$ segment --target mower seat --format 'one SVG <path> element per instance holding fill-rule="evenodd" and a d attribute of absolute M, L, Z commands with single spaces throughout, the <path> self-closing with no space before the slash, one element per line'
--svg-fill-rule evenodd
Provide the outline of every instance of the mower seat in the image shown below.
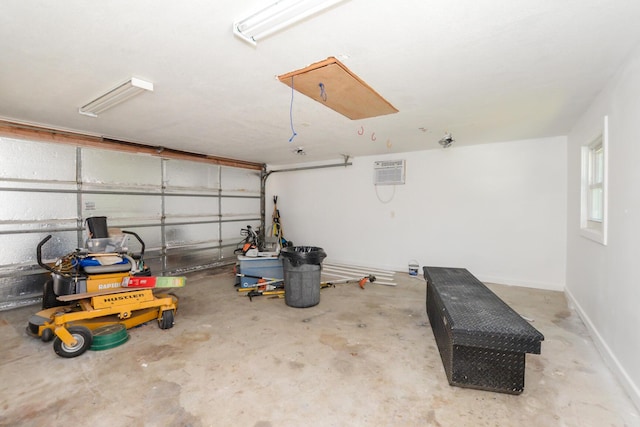
<path fill-rule="evenodd" d="M 84 271 L 88 274 L 105 274 L 126 272 L 130 271 L 132 267 L 128 261 L 127 263 L 121 264 L 106 265 L 88 266 L 83 267 Z"/>
<path fill-rule="evenodd" d="M 95 274 L 102 274 L 121 273 L 131 271 L 133 266 L 132 262 L 127 256 L 122 257 L 120 262 L 103 264 L 98 260 L 102 257 L 91 257 L 81 260 L 80 265 L 85 273 L 90 275 Z"/>

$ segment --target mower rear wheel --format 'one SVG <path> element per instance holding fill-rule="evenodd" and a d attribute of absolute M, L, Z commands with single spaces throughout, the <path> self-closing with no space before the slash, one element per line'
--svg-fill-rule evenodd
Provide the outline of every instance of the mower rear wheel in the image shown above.
<path fill-rule="evenodd" d="M 93 337 L 92 332 L 87 328 L 83 326 L 73 326 L 66 329 L 73 336 L 76 341 L 75 345 L 70 346 L 64 343 L 60 338 L 56 336 L 53 343 L 53 348 L 56 354 L 65 358 L 71 358 L 76 357 L 84 353 L 92 345 Z"/>
<path fill-rule="evenodd" d="M 174 321 L 174 311 L 172 310 L 166 310 L 162 312 L 161 320 L 160 318 L 159 323 L 159 327 L 162 329 L 169 329 L 173 327 Z"/>

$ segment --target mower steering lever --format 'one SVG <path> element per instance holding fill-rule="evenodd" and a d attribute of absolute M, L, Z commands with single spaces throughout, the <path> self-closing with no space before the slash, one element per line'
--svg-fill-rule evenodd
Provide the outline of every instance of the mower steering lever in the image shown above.
<path fill-rule="evenodd" d="M 58 273 L 58 272 L 48 265 L 43 262 L 42 259 L 42 246 L 52 238 L 52 235 L 48 235 L 42 241 L 41 240 L 37 246 L 37 261 L 40 266 L 48 271 L 52 273 Z"/>
<path fill-rule="evenodd" d="M 145 249 L 145 244 L 144 242 L 137 233 L 130 231 L 122 230 L 123 235 L 124 234 L 128 234 L 133 236 L 137 239 L 141 246 L 141 250 L 139 255 L 132 256 L 134 257 L 132 258 L 138 259 L 142 259 L 144 255 Z"/>

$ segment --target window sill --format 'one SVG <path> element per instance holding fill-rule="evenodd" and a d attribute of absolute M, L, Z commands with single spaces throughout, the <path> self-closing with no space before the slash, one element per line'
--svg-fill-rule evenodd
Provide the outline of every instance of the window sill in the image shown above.
<path fill-rule="evenodd" d="M 583 237 L 594 241 L 601 244 L 601 245 L 606 246 L 607 244 L 607 239 L 605 233 L 600 230 L 589 228 L 581 228 L 580 233 Z"/>

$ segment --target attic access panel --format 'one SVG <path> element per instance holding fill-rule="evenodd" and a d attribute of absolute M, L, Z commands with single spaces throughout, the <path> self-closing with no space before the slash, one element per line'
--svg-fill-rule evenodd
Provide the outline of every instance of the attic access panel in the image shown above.
<path fill-rule="evenodd" d="M 313 64 L 305 68 L 278 76 L 279 80 L 290 87 L 305 95 L 343 115 L 353 120 L 368 118 L 399 112 L 398 110 L 333 56 Z"/>

